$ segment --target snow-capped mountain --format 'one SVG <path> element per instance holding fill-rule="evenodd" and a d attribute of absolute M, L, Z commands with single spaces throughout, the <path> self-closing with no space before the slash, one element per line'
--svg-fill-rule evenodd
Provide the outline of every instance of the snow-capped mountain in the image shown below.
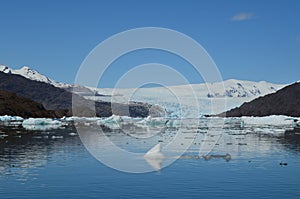
<path fill-rule="evenodd" d="M 192 94 L 186 91 L 192 90 L 195 93 L 197 97 L 202 98 L 254 98 L 266 95 L 275 92 L 280 89 L 288 85 L 280 84 L 275 84 L 263 81 L 258 82 L 241 80 L 232 79 L 221 82 L 196 84 L 175 86 L 160 87 L 148 88 L 141 88 L 136 91 L 146 96 L 152 96 L 156 93 L 159 93 L 160 96 L 165 94 L 167 90 L 172 91 L 181 96 L 189 96 Z M 107 95 L 117 94 L 120 95 L 125 95 L 135 89 L 125 89 L 93 88 L 89 88 L 93 91 Z"/>
<path fill-rule="evenodd" d="M 190 95 L 190 93 L 185 91 L 188 91 L 191 87 L 198 97 L 205 98 L 225 98 L 223 97 L 234 98 L 254 98 L 275 92 L 280 89 L 286 86 L 282 84 L 275 84 L 263 81 L 259 82 L 248 81 L 242 80 L 231 79 L 222 82 L 212 83 L 207 83 L 187 85 L 174 86 L 151 88 L 143 88 L 138 90 L 146 96 L 149 94 L 151 97 L 155 93 L 164 93 L 165 89 L 174 90 L 182 96 Z M 49 78 L 35 70 L 31 69 L 27 66 L 25 66 L 19 69 L 12 69 L 4 65 L 0 65 L 0 71 L 6 73 L 17 74 L 29 79 L 33 80 L 47 83 L 52 85 L 56 87 L 67 89 L 68 88 L 74 87 L 74 85 L 58 82 Z M 85 87 L 81 86 L 77 86 L 84 90 L 91 90 L 97 93 L 107 95 L 111 95 L 114 89 L 90 88 Z M 126 95 L 131 89 L 118 89 L 113 92 L 123 95 Z"/>
<path fill-rule="evenodd" d="M 254 98 L 275 92 L 280 89 L 286 86 L 287 85 L 281 84 L 275 84 L 263 81 L 257 82 L 241 80 L 231 79 L 221 82 L 209 84 L 206 84 L 207 88 L 209 91 L 206 96 L 210 98 L 235 97 L 250 98 Z M 198 86 L 199 89 L 204 86 L 202 85 L 195 85 L 195 90 Z"/>
<path fill-rule="evenodd" d="M 239 106 L 245 102 L 248 102 L 258 97 L 273 93 L 287 85 L 274 84 L 262 81 L 260 82 L 255 82 L 240 80 L 235 80 L 231 79 L 222 82 L 174 86 L 150 88 L 128 89 L 117 89 L 89 88 L 95 92 L 103 94 L 105 96 L 87 97 L 88 99 L 107 101 L 113 101 L 123 103 L 129 100 L 133 101 L 146 102 L 152 104 L 157 104 L 165 108 L 169 112 L 171 112 L 180 117 L 198 117 L 199 115 L 212 114 L 217 114 L 236 107 Z M 115 97 L 108 97 L 113 96 Z"/>
<path fill-rule="evenodd" d="M 277 91 L 286 86 L 282 84 L 275 84 L 263 81 L 257 82 L 231 79 L 222 82 L 197 84 L 174 86 L 147 88 L 131 88 L 123 89 L 119 88 L 115 89 L 111 88 L 94 88 L 77 85 L 73 85 L 57 82 L 40 73 L 25 66 L 20 69 L 12 69 L 6 66 L 0 65 L 0 71 L 7 73 L 17 74 L 29 79 L 47 83 L 52 85 L 78 94 L 92 100 L 111 101 L 123 103 L 130 100 L 131 101 L 144 102 L 152 104 L 157 104 L 163 107 L 168 111 L 175 113 L 178 115 L 183 115 L 178 113 L 183 110 L 186 116 L 191 116 L 196 117 L 205 114 L 217 114 L 239 106 L 245 102 L 248 102 L 254 99 Z M 200 107 L 200 111 L 198 110 L 196 106 Z"/>
<path fill-rule="evenodd" d="M 22 68 L 18 69 L 12 69 L 4 65 L 0 65 L 0 71 L 6 73 L 15 74 L 20 75 L 28 79 L 36 81 L 44 82 L 52 85 L 56 87 L 64 88 L 66 87 L 70 87 L 71 85 L 63 83 L 60 83 L 56 81 L 51 79 L 35 70 L 30 69 L 28 66 L 23 66 Z"/>

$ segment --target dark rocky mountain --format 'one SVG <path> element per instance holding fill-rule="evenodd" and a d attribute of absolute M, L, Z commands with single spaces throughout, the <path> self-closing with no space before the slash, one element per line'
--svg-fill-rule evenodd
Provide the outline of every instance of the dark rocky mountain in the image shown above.
<path fill-rule="evenodd" d="M 295 117 L 300 117 L 300 83 L 295 83 L 290 85 L 283 88 L 275 93 L 269 94 L 265 96 L 257 98 L 250 102 L 247 102 L 238 107 L 221 114 L 220 115 L 228 117 L 252 116 L 258 116 L 281 115 L 285 115 Z"/>
<path fill-rule="evenodd" d="M 30 99 L 43 105 L 46 110 L 54 110 L 57 116 L 68 116 L 72 115 L 81 116 L 94 116 L 107 117 L 113 114 L 124 115 L 135 117 L 144 117 L 148 116 L 150 108 L 152 112 L 153 110 L 150 104 L 141 103 L 119 104 L 112 104 L 108 102 L 94 102 L 90 100 L 87 100 L 80 96 L 69 92 L 63 89 L 55 87 L 53 85 L 42 82 L 30 80 L 19 75 L 11 74 L 7 74 L 0 71 L 0 90 L 8 91 L 16 94 L 23 97 Z M 72 99 L 76 104 L 75 110 L 74 114 L 71 113 L 72 107 Z M 97 110 L 96 111 L 96 116 L 94 113 L 93 109 Z M 157 110 L 158 113 L 161 110 Z"/>
<path fill-rule="evenodd" d="M 0 91 L 0 115 L 9 115 L 20 116 L 24 118 L 33 117 L 55 117 L 55 113 L 52 111 L 48 111 L 44 108 L 42 104 L 33 101 L 27 98 L 19 96 L 14 93 L 13 93 L 6 91 Z"/>

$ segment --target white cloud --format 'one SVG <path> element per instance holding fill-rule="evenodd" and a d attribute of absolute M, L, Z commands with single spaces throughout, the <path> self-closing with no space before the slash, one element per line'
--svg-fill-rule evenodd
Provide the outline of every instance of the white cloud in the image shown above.
<path fill-rule="evenodd" d="M 239 13 L 235 15 L 230 19 L 233 21 L 243 21 L 252 19 L 256 16 L 252 13 L 251 13 L 241 12 L 243 13 Z"/>

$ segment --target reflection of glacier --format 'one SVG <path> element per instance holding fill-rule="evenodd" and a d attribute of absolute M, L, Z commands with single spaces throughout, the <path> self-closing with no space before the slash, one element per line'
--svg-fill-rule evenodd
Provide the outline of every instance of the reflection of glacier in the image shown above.
<path fill-rule="evenodd" d="M 249 158 L 253 157 L 264 156 L 275 150 L 281 150 L 283 146 L 278 141 L 282 138 L 284 131 L 293 127 L 294 122 L 291 118 L 283 116 L 271 116 L 263 118 L 248 117 L 236 118 L 206 118 L 194 119 L 176 120 L 172 121 L 172 126 L 170 119 L 163 127 L 159 125 L 150 129 L 149 126 L 139 126 L 140 121 L 131 121 L 127 118 L 126 122 L 120 122 L 121 129 L 107 132 L 102 135 L 97 134 L 97 129 L 92 129 L 86 128 L 83 136 L 86 144 L 91 148 L 92 152 L 95 145 L 97 148 L 97 155 L 104 155 L 98 153 L 103 153 L 107 152 L 107 156 L 114 151 L 108 143 L 113 143 L 113 145 L 130 152 L 144 154 L 152 147 L 159 143 L 162 147 L 161 153 L 167 157 L 173 157 L 180 156 L 181 154 L 193 156 L 198 155 L 201 157 L 206 154 L 219 155 L 223 155 L 230 154 L 232 158 Z M 109 141 L 103 141 L 104 135 Z M 150 159 L 152 165 L 157 162 Z M 126 161 L 122 160 L 122 163 L 126 164 Z M 161 164 L 160 160 L 156 167 Z"/>
<path fill-rule="evenodd" d="M 285 146 L 281 143 L 284 131 L 294 126 L 295 118 L 291 118 L 283 116 L 274 116 L 259 118 L 253 117 L 231 118 L 213 118 L 185 119 L 181 120 L 177 119 L 163 118 L 134 118 L 113 116 L 109 118 L 92 118 L 88 119 L 80 118 L 65 118 L 64 120 L 76 120 L 75 124 L 85 124 L 80 126 L 84 131 L 84 135 L 80 134 L 82 141 L 87 144 L 91 151 L 96 151 L 99 155 L 111 158 L 113 153 L 117 159 L 119 165 L 123 164 L 128 167 L 132 161 L 138 159 L 138 162 L 146 168 L 150 166 L 158 170 L 171 162 L 172 157 L 177 157 L 183 154 L 187 157 L 201 157 L 206 154 L 213 155 L 216 157 L 230 154 L 232 159 L 265 157 L 276 151 L 283 151 Z M 79 141 L 78 137 L 74 137 L 74 130 L 68 128 L 49 131 L 38 131 L 28 134 L 28 131 L 23 134 L 22 129 L 15 130 L 14 134 L 10 134 L 9 127 L 3 127 L 0 132 L 0 175 L 7 174 L 16 174 L 24 180 L 30 178 L 27 173 L 28 169 L 43 167 L 48 164 L 49 160 L 59 163 L 63 158 L 76 154 L 81 154 L 75 151 L 82 150 L 82 146 L 78 146 Z M 157 160 L 143 158 L 144 154 L 150 149 L 159 143 L 162 148 L 161 151 L 166 158 Z M 110 143 L 125 151 L 138 154 L 138 156 L 131 159 L 125 159 L 117 154 Z M 100 132 L 101 128 L 103 130 L 102 135 Z M 116 161 L 112 157 L 111 161 Z"/>

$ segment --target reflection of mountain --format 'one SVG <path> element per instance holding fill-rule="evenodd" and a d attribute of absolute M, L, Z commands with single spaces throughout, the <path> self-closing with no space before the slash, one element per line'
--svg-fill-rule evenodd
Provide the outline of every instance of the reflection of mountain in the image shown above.
<path fill-rule="evenodd" d="M 298 126 L 296 127 L 292 130 L 288 130 L 286 131 L 284 136 L 285 138 L 283 144 L 285 144 L 285 146 L 293 150 L 295 150 L 299 152 L 300 152 L 300 127 Z M 287 143 L 289 144 L 286 144 Z"/>
<path fill-rule="evenodd" d="M 267 157 L 275 151 L 284 151 L 287 147 L 299 153 L 299 143 L 291 142 L 282 135 L 275 136 L 271 134 L 264 134 L 258 133 L 254 130 L 231 128 L 227 129 L 215 128 L 210 129 L 205 128 L 199 129 L 199 127 L 186 124 L 182 129 L 170 128 L 163 129 L 158 133 L 146 139 L 142 138 L 138 139 L 134 136 L 130 136 L 130 131 L 120 132 L 120 130 L 111 130 L 105 131 L 105 134 L 110 141 L 106 142 L 102 134 L 99 138 L 99 130 L 96 129 L 92 131 L 88 129 L 84 138 L 83 142 L 89 145 L 91 150 L 96 149 L 103 157 L 111 155 L 112 150 L 108 144 L 111 140 L 115 145 L 127 151 L 141 154 L 141 156 L 136 158 L 140 160 L 140 163 L 149 166 L 148 163 L 158 170 L 167 162 L 173 158 L 187 146 L 190 146 L 185 155 L 195 156 L 199 154 L 199 150 L 205 142 L 209 143 L 213 143 L 217 140 L 216 144 L 209 154 L 219 156 L 230 154 L 233 159 L 251 159 Z M 55 163 L 64 164 L 63 158 L 70 157 L 75 157 L 76 161 L 85 151 L 78 136 L 73 135 L 74 129 L 70 128 L 52 131 L 38 132 L 29 133 L 29 132 L 20 133 L 20 129 L 2 128 L 1 127 L 0 132 L 5 132 L 9 136 L 0 138 L 0 175 L 22 175 L 21 178 L 28 178 L 27 174 L 29 169 L 46 166 L 50 160 Z M 162 161 L 151 160 L 146 163 L 142 155 L 157 143 L 161 143 L 162 147 L 162 153 L 166 155 L 166 159 Z M 136 133 L 150 133 L 141 129 Z M 166 146 L 172 143 L 168 152 Z M 175 137 L 179 138 L 174 142 Z M 268 132 L 272 132 L 271 127 Z M 126 164 L 126 160 L 121 161 Z"/>
<path fill-rule="evenodd" d="M 1 129 L 1 131 L 9 131 L 9 136 L 4 139 L 0 139 L 0 175 L 22 175 L 21 178 L 27 178 L 28 169 L 31 169 L 46 166 L 52 154 L 55 154 L 57 157 L 62 156 L 66 156 L 71 152 L 76 153 L 83 149 L 80 145 L 80 141 L 78 137 L 67 134 L 73 131 L 69 130 L 64 130 L 60 132 L 56 130 L 55 132 L 35 132 L 31 134 L 25 133 L 21 136 L 13 130 L 9 130 Z"/>

